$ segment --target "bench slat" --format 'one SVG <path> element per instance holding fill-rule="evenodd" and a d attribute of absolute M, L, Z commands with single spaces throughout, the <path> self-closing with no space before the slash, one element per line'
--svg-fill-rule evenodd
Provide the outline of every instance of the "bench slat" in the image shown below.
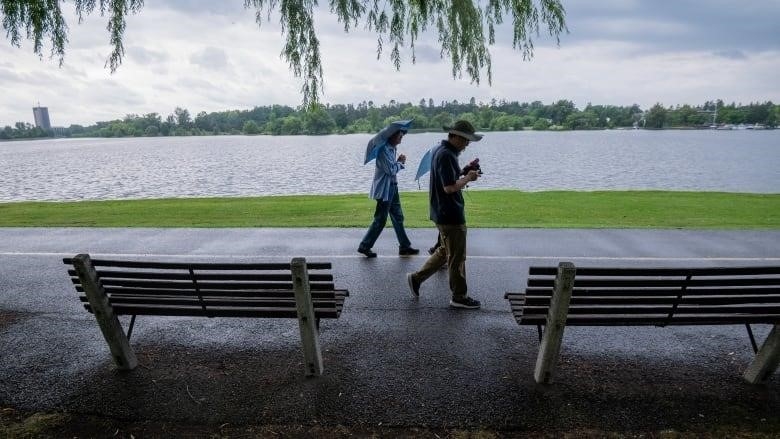
<path fill-rule="evenodd" d="M 250 306 L 254 307 L 259 306 L 267 306 L 271 307 L 284 306 L 295 306 L 295 298 L 265 298 L 207 297 L 200 298 L 196 297 L 156 296 L 152 297 L 130 296 L 113 296 L 108 299 L 112 306 L 121 304 L 178 305 L 207 306 L 235 306 L 239 307 Z M 339 302 L 343 303 L 344 298 L 331 297 L 322 299 L 313 299 L 313 303 L 321 307 L 333 306 L 334 307 L 338 306 Z M 84 296 L 79 296 L 82 302 L 87 303 L 88 299 Z"/>
<path fill-rule="evenodd" d="M 592 288 L 582 289 L 574 288 L 572 292 L 572 297 L 581 296 L 641 296 L 645 297 L 658 296 L 674 296 L 679 295 L 682 290 L 681 288 L 672 289 L 666 288 L 638 288 L 630 289 L 626 288 L 612 289 L 606 289 Z M 743 287 L 739 288 L 689 288 L 685 290 L 685 296 L 695 296 L 702 295 L 706 296 L 723 295 L 749 295 L 753 294 L 770 296 L 780 294 L 780 288 L 768 287 Z M 552 288 L 538 288 L 534 287 L 525 289 L 525 294 L 531 296 L 552 295 Z"/>
<path fill-rule="evenodd" d="M 667 314 L 674 310 L 674 315 L 681 314 L 701 315 L 710 314 L 732 313 L 737 314 L 773 314 L 780 318 L 780 306 L 776 305 L 730 305 L 722 306 L 718 305 L 706 306 L 692 306 L 682 304 L 675 308 L 670 306 L 634 305 L 630 307 L 622 306 L 584 306 L 571 304 L 568 311 L 569 315 L 576 314 L 615 314 L 628 315 L 659 314 L 663 313 Z M 523 305 L 516 305 L 511 308 L 514 309 L 524 308 L 524 313 L 547 314 L 550 306 L 537 306 L 525 304 Z"/>
<path fill-rule="evenodd" d="M 742 316 L 728 315 L 713 315 L 704 317 L 698 316 L 675 316 L 670 320 L 666 319 L 666 315 L 653 317 L 645 316 L 594 315 L 578 315 L 566 320 L 566 326 L 663 326 L 682 325 L 686 326 L 703 325 L 746 324 L 775 324 L 778 320 L 778 315 L 746 315 Z M 546 315 L 515 317 L 518 325 L 525 325 L 542 326 L 546 325 Z"/>
<path fill-rule="evenodd" d="M 222 296 L 245 297 L 294 297 L 294 291 L 281 289 L 275 290 L 223 290 L 201 289 L 200 294 L 204 296 L 210 296 L 217 297 Z M 130 288 L 106 288 L 105 291 L 109 296 L 118 295 L 145 295 L 190 296 L 197 295 L 194 289 L 187 290 L 179 289 L 152 289 Z M 340 294 L 348 297 L 348 290 L 312 290 L 311 294 L 313 298 L 323 298 L 336 296 Z M 78 292 L 83 292 L 81 287 Z"/>
<path fill-rule="evenodd" d="M 93 266 L 133 268 L 162 269 L 225 270 L 241 271 L 248 270 L 278 270 L 276 271 L 290 270 L 290 263 L 182 263 L 168 262 L 146 261 L 128 261 L 95 259 L 91 259 Z M 307 262 L 306 266 L 308 270 L 316 270 L 331 269 L 333 265 L 329 262 Z M 73 262 L 73 258 L 63 258 L 63 263 L 71 265 Z"/>
<path fill-rule="evenodd" d="M 711 267 L 689 268 L 644 268 L 622 267 L 576 267 L 576 276 L 605 276 L 609 275 L 622 276 L 714 276 L 729 276 L 776 275 L 780 274 L 780 266 L 753 266 L 749 267 Z M 557 267 L 543 266 L 533 266 L 529 268 L 529 275 L 535 276 L 542 275 L 555 276 L 557 272 Z"/>
<path fill-rule="evenodd" d="M 157 272 L 143 271 L 129 271 L 95 270 L 101 279 L 149 279 L 172 280 L 190 280 L 193 278 L 188 271 L 161 271 Z M 202 271 L 195 272 L 195 279 L 199 281 L 202 280 L 236 280 L 271 281 L 286 281 L 291 282 L 291 274 L 288 268 L 287 273 L 232 273 L 228 272 L 210 273 L 205 273 Z M 310 282 L 333 282 L 333 274 L 316 273 L 311 273 L 309 277 Z M 72 278 L 77 278 L 77 274 L 75 270 L 69 268 L 68 273 Z"/>
<path fill-rule="evenodd" d="M 143 288 L 151 290 L 164 289 L 195 290 L 195 284 L 191 281 L 159 281 L 153 280 L 147 281 L 143 280 L 99 279 L 104 288 L 119 287 L 132 287 Z M 205 281 L 207 282 L 197 282 L 197 289 L 240 290 L 293 290 L 293 282 L 219 282 Z M 330 290 L 334 289 L 333 283 L 326 283 L 314 282 L 310 284 L 311 290 Z M 77 278 L 72 281 L 77 287 L 81 286 Z"/>
<path fill-rule="evenodd" d="M 121 304 L 112 307 L 116 315 L 174 316 L 205 317 L 255 317 L 278 318 L 297 318 L 297 310 L 295 306 L 286 308 L 266 307 L 220 307 L 208 308 L 204 311 L 202 307 L 196 306 L 187 307 L 181 306 L 153 306 L 125 305 Z M 341 310 L 334 308 L 320 308 L 315 306 L 314 313 L 316 318 L 339 318 Z M 92 312 L 90 305 L 84 304 L 87 311 Z"/>
<path fill-rule="evenodd" d="M 715 296 L 691 296 L 685 295 L 679 298 L 676 296 L 655 296 L 647 297 L 625 296 L 573 296 L 570 301 L 570 305 L 596 305 L 623 304 L 627 306 L 639 305 L 662 304 L 673 304 L 677 303 L 691 305 L 695 304 L 702 305 L 719 305 L 738 304 L 761 303 L 773 304 L 780 303 L 780 294 L 767 296 L 757 295 Z M 542 305 L 549 306 L 551 300 L 551 296 L 526 295 L 525 303 L 538 306 Z"/>
<path fill-rule="evenodd" d="M 699 278 L 687 280 L 683 278 L 675 279 L 635 279 L 613 278 L 600 278 L 580 277 L 578 272 L 575 278 L 575 289 L 590 288 L 600 287 L 601 288 L 614 288 L 637 287 L 649 288 L 654 287 L 701 287 L 716 286 L 720 287 L 737 286 L 780 286 L 780 278 L 743 278 L 703 279 Z M 554 284 L 554 278 L 529 278 L 527 284 L 530 287 L 546 287 L 551 288 Z"/>

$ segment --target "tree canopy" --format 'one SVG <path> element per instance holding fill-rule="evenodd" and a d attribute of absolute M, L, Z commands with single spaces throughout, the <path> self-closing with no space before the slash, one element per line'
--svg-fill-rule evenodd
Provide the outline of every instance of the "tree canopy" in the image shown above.
<path fill-rule="evenodd" d="M 560 0 L 388 0 L 380 2 L 375 0 L 329 0 L 329 11 L 343 24 L 345 32 L 361 24 L 377 34 L 377 58 L 381 57 L 386 45 L 390 47 L 390 61 L 400 70 L 402 49 L 411 50 L 411 61 L 415 63 L 415 43 L 422 32 L 432 29 L 438 34 L 442 58 L 447 57 L 451 60 L 453 77 L 460 78 L 464 70 L 472 82 L 479 84 L 484 72 L 488 83 L 492 83 L 491 60 L 488 46 L 495 44 L 496 27 L 507 19 L 511 20 L 514 47 L 527 60 L 533 56 L 534 38 L 540 36 L 540 27 L 546 25 L 547 32 L 558 42 L 560 34 L 567 31 L 564 8 Z M 278 13 L 285 40 L 281 54 L 295 76 L 303 79 L 301 90 L 304 105 L 316 104 L 322 94 L 323 76 L 319 42 L 315 29 L 314 10 L 318 5 L 317 0 L 244 0 L 244 8 L 255 10 L 258 25 L 270 20 L 274 10 Z M 45 39 L 51 43 L 51 55 L 63 65 L 69 29 L 62 13 L 59 0 L 0 0 L 3 26 L 12 45 L 20 47 L 22 38 L 33 41 L 33 51 L 41 57 Z M 127 15 L 141 12 L 144 0 L 73 0 L 80 21 L 96 11 L 108 18 L 107 28 L 112 51 L 106 62 L 112 73 L 118 68 L 124 56 L 123 39 Z"/>
<path fill-rule="evenodd" d="M 473 97 L 469 102 L 445 101 L 437 105 L 430 99 L 420 99 L 419 104 L 394 102 L 380 105 L 364 101 L 357 104 L 320 104 L 296 109 L 282 105 L 257 106 L 250 110 L 231 110 L 208 113 L 201 111 L 191 118 L 189 110 L 177 106 L 166 118 L 157 112 L 143 115 L 129 114 L 122 119 L 98 122 L 89 126 L 74 125 L 46 130 L 21 121 L 0 129 L 0 139 L 26 139 L 48 137 L 111 137 L 229 135 L 303 135 L 375 133 L 393 121 L 414 119 L 412 131 L 429 131 L 440 132 L 442 126 L 450 125 L 457 119 L 469 120 L 479 131 L 619 129 L 636 128 L 659 129 L 677 128 L 684 129 L 768 129 L 777 127 L 780 120 L 780 106 L 769 101 L 744 104 L 725 104 L 721 99 L 694 106 L 689 104 L 665 107 L 659 103 L 647 110 L 642 110 L 639 105 L 624 106 L 587 104 L 582 110 L 575 107 L 572 101 L 562 99 L 547 105 L 539 101 L 521 103 L 516 101 L 494 100 L 489 103 L 477 102 Z"/>

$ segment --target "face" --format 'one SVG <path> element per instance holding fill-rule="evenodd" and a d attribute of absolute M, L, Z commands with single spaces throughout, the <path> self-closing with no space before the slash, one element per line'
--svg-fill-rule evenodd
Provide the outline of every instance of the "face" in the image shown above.
<path fill-rule="evenodd" d="M 464 150 L 469 144 L 470 142 L 469 140 L 463 137 L 455 135 L 451 136 L 449 140 L 451 144 L 452 144 L 460 151 Z"/>
<path fill-rule="evenodd" d="M 390 144 L 394 146 L 400 144 L 404 135 L 403 131 L 398 131 L 392 136 L 388 139 L 389 144 Z"/>

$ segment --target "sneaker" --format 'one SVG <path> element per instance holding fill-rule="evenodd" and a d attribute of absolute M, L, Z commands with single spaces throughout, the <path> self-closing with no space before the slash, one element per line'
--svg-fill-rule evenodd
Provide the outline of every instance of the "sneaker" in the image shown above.
<path fill-rule="evenodd" d="M 407 247 L 405 248 L 399 248 L 399 256 L 406 256 L 415 255 L 419 254 L 419 249 L 416 249 L 411 247 Z"/>
<path fill-rule="evenodd" d="M 363 254 L 368 258 L 373 258 L 377 257 L 377 254 L 370 249 L 361 247 L 360 247 L 356 250 L 360 253 Z"/>
<path fill-rule="evenodd" d="M 419 294 L 420 282 L 416 282 L 413 277 L 413 273 L 407 273 L 407 281 L 411 295 L 415 298 L 419 298 Z"/>
<path fill-rule="evenodd" d="M 466 297 L 461 299 L 452 299 L 450 302 L 450 307 L 456 308 L 469 309 L 478 309 L 482 306 L 479 301 L 471 298 L 472 297 Z"/>

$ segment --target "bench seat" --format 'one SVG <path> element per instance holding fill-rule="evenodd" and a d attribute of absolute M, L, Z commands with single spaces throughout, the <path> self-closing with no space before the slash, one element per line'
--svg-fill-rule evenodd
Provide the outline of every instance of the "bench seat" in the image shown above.
<path fill-rule="evenodd" d="M 74 266 L 68 272 L 86 310 L 95 314 L 118 366 L 123 369 L 132 369 L 138 364 L 128 342 L 137 316 L 241 317 L 248 318 L 298 318 L 300 325 L 304 353 L 307 358 L 307 375 L 319 375 L 322 371 L 318 334 L 320 319 L 339 318 L 349 291 L 335 288 L 330 262 L 307 263 L 304 258 L 294 258 L 291 263 L 239 263 L 163 262 L 93 259 L 84 254 L 63 259 L 63 263 Z M 123 331 L 117 319 L 121 315 L 132 316 L 127 332 Z"/>
<path fill-rule="evenodd" d="M 757 356 L 745 376 L 748 381 L 757 382 L 767 379 L 777 367 L 780 356 L 780 336 L 778 328 L 780 321 L 780 267 L 656 268 L 575 267 L 570 263 L 562 263 L 558 266 L 530 267 L 527 286 L 523 292 L 507 292 L 505 295 L 517 324 L 537 326 L 542 344 L 535 373 L 538 382 L 551 382 L 552 368 L 557 356 L 565 326 L 642 326 L 649 325 L 663 327 L 669 325 L 745 325 Z M 762 349 L 758 349 L 751 328 L 752 324 L 775 325 Z"/>

